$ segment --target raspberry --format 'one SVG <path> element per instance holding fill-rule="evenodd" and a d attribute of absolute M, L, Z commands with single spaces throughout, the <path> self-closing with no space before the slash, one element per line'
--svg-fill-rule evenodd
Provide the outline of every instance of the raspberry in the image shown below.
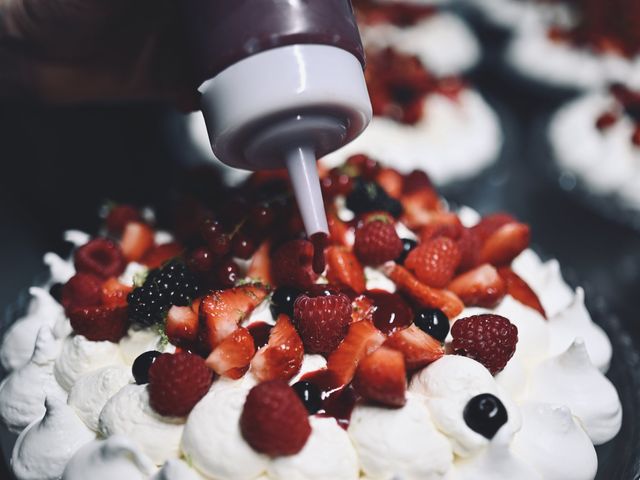
<path fill-rule="evenodd" d="M 444 288 L 451 280 L 461 260 L 461 253 L 455 241 L 446 237 L 437 237 L 417 247 L 410 252 L 405 261 L 405 266 L 415 272 L 416 276 L 422 283 L 435 288 Z"/>
<path fill-rule="evenodd" d="M 307 288 L 314 284 L 318 276 L 313 270 L 312 264 L 313 262 L 314 248 L 311 242 L 304 240 L 291 240 L 280 246 L 275 252 L 273 256 L 271 270 L 275 283 L 279 286 L 287 286 L 301 288 Z"/>
<path fill-rule="evenodd" d="M 129 321 L 126 307 L 92 306 L 73 308 L 69 315 L 70 322 L 72 327 L 77 334 L 85 336 L 88 340 L 95 341 L 104 341 L 117 342 L 126 335 L 129 325 Z"/>
<path fill-rule="evenodd" d="M 263 382 L 252 388 L 246 399 L 240 419 L 240 427 L 243 437 L 254 450 L 272 457 L 295 454 L 301 451 L 311 433 L 307 410 L 293 388 L 281 379 Z"/>
<path fill-rule="evenodd" d="M 162 415 L 179 417 L 188 415 L 193 408 L 208 391 L 213 381 L 213 375 L 201 357 L 185 352 L 171 354 L 161 354 L 149 368 L 149 399 L 151 407 L 158 413 Z"/>
<path fill-rule="evenodd" d="M 367 223 L 357 230 L 355 234 L 354 252 L 359 259 L 366 265 L 378 265 L 390 260 L 393 260 L 402 254 L 403 246 L 402 242 L 397 234 L 392 223 L 378 220 L 374 220 Z"/>
<path fill-rule="evenodd" d="M 492 314 L 480 314 L 457 320 L 451 329 L 451 333 L 453 337 L 452 348 L 456 354 L 466 356 L 480 362 L 494 375 L 501 371 L 514 354 L 518 338 L 518 329 L 507 318 Z"/>
<path fill-rule="evenodd" d="M 99 305 L 102 301 L 102 280 L 98 277 L 92 274 L 86 273 L 77 273 L 71 277 L 63 287 L 61 293 L 61 303 L 67 311 L 75 307 L 86 307 Z"/>
<path fill-rule="evenodd" d="M 140 213 L 137 209 L 129 205 L 117 205 L 112 207 L 106 218 L 106 227 L 108 232 L 114 235 L 121 235 L 127 224 L 131 222 L 138 222 L 142 220 Z"/>
<path fill-rule="evenodd" d="M 77 272 L 91 273 L 102 278 L 116 277 L 123 273 L 126 266 L 126 262 L 119 246 L 111 240 L 104 238 L 94 238 L 75 252 L 74 261 Z"/>
<path fill-rule="evenodd" d="M 311 297 L 306 294 L 300 295 L 296 300 L 294 306 L 294 323 L 302 340 L 307 353 L 327 354 L 333 351 L 346 335 L 351 319 L 352 308 L 350 299 L 343 293 L 331 293 L 321 296 Z"/>
<path fill-rule="evenodd" d="M 154 270 L 149 273 L 142 287 L 134 289 L 128 296 L 129 314 L 132 321 L 145 325 L 150 325 L 161 322 L 164 314 L 172 306 L 188 306 L 198 293 L 198 287 L 195 276 L 190 272 L 184 264 L 178 261 L 171 261 L 159 270 Z"/>

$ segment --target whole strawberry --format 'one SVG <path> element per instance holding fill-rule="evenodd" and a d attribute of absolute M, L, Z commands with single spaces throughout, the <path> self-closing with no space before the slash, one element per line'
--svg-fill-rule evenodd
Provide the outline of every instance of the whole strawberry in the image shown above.
<path fill-rule="evenodd" d="M 350 299 L 343 293 L 331 293 L 318 296 L 310 296 L 304 293 L 298 297 L 294 305 L 294 323 L 304 345 L 306 353 L 319 354 L 329 354 L 338 346 L 346 334 L 352 319 L 352 308 Z"/>
<path fill-rule="evenodd" d="M 314 284 L 318 276 L 313 270 L 313 261 L 314 247 L 308 240 L 291 240 L 280 246 L 272 256 L 271 274 L 277 286 L 288 286 L 300 288 L 307 288 Z"/>
<path fill-rule="evenodd" d="M 404 263 L 407 268 L 415 272 L 416 276 L 422 283 L 435 288 L 444 288 L 451 280 L 461 260 L 461 253 L 455 241 L 450 238 L 444 237 L 438 237 L 427 241 L 412 250 L 408 255 Z"/>
<path fill-rule="evenodd" d="M 252 388 L 247 397 L 240 419 L 240 427 L 242 435 L 249 445 L 256 451 L 273 457 L 287 455 L 292 455 L 300 452 L 306 443 L 311 431 L 306 408 L 296 393 L 284 380 L 272 380 L 263 382 Z"/>
<path fill-rule="evenodd" d="M 502 371 L 515 352 L 518 339 L 518 329 L 507 318 L 492 314 L 480 314 L 457 320 L 451 329 L 451 333 L 453 337 L 452 348 L 454 353 L 472 358 L 485 366 L 494 375 Z"/>
<path fill-rule="evenodd" d="M 158 413 L 162 415 L 179 417 L 188 415 L 193 408 L 208 391 L 212 382 L 212 372 L 206 365 L 204 360 L 199 356 L 184 352 L 172 354 L 165 353 L 159 356 L 149 369 L 149 395 L 151 407 Z"/>
<path fill-rule="evenodd" d="M 395 230 L 393 223 L 383 217 L 382 219 L 373 218 L 357 230 L 355 234 L 354 251 L 359 260 L 366 265 L 370 265 L 374 266 L 398 258 L 402 252 L 403 248 L 402 242 Z"/>

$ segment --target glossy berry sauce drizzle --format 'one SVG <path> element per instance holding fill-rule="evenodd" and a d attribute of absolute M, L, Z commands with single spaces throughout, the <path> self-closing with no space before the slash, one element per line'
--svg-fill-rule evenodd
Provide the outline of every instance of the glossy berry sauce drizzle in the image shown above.
<path fill-rule="evenodd" d="M 328 235 L 323 232 L 318 232 L 310 236 L 310 240 L 313 245 L 314 249 L 313 262 L 313 271 L 318 275 L 322 274 L 326 266 L 324 251 L 327 245 L 328 241 Z"/>
<path fill-rule="evenodd" d="M 332 371 L 324 369 L 308 373 L 302 376 L 301 380 L 314 384 L 321 392 L 322 407 L 317 413 L 317 415 L 335 418 L 339 425 L 346 430 L 349 426 L 351 415 L 357 399 L 355 392 L 351 386 L 343 386 L 335 376 Z"/>
<path fill-rule="evenodd" d="M 274 326 L 262 321 L 258 321 L 248 326 L 249 332 L 253 338 L 256 350 L 262 347 L 268 343 L 270 332 L 273 327 Z"/>

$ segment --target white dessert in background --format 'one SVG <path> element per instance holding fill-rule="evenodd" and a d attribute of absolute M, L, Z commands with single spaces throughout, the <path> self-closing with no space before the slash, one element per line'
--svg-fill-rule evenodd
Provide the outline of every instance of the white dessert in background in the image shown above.
<path fill-rule="evenodd" d="M 566 18 L 569 14 L 565 5 L 535 0 L 466 0 L 467 3 L 480 10 L 482 14 L 486 16 L 489 21 L 501 27 L 512 29 L 540 21 L 551 20 Z"/>
<path fill-rule="evenodd" d="M 438 93 L 429 94 L 424 100 L 424 113 L 422 119 L 414 125 L 404 124 L 388 118 L 375 116 L 367 129 L 355 140 L 341 149 L 325 157 L 320 161 L 327 166 L 332 167 L 342 164 L 351 154 L 364 153 L 375 157 L 404 173 L 417 169 L 423 169 L 429 172 L 430 177 L 436 184 L 441 185 L 471 177 L 488 167 L 496 160 L 502 146 L 503 139 L 499 118 L 480 93 L 470 88 L 464 88 L 457 101 Z"/>
<path fill-rule="evenodd" d="M 636 122 L 616 105 L 614 98 L 610 93 L 598 90 L 584 95 L 563 105 L 554 115 L 549 126 L 548 135 L 552 149 L 553 157 L 561 169 L 573 175 L 589 190 L 598 195 L 614 198 L 625 208 L 640 210 L 640 147 L 633 143 L 632 137 L 636 128 Z M 603 113 L 613 110 L 617 117 L 613 123 L 605 128 L 598 128 L 597 121 Z"/>
<path fill-rule="evenodd" d="M 44 318 L 42 327 L 19 343 L 21 348 L 7 350 L 6 365 L 19 365 L 30 347 L 34 349 L 29 361 L 13 370 L 0 386 L 0 420 L 18 440 L 12 451 L 13 465 L 19 480 L 61 479 L 65 480 L 106 479 L 200 480 L 391 479 L 401 478 L 461 480 L 532 479 L 593 479 L 597 462 L 593 446 L 611 440 L 622 426 L 621 404 L 614 386 L 605 376 L 613 352 L 606 334 L 594 323 L 584 305 L 584 290 L 572 290 L 563 280 L 556 260 L 544 261 L 527 248 L 512 262 L 513 270 L 529 284 L 547 313 L 548 320 L 537 310 L 507 295 L 493 308 L 466 307 L 451 323 L 470 315 L 490 313 L 510 318 L 518 329 L 519 340 L 508 366 L 494 377 L 479 361 L 449 353 L 415 372 L 408 387 L 405 404 L 397 409 L 357 402 L 346 429 L 332 417 L 310 416 L 310 434 L 304 447 L 294 455 L 271 457 L 253 450 L 242 434 L 240 420 L 248 393 L 257 383 L 254 363 L 241 379 L 218 378 L 186 417 L 161 416 L 151 405 L 148 384 L 135 384 L 131 367 L 138 354 L 154 348 L 173 352 L 176 348 L 163 346 L 156 331 L 131 327 L 119 342 L 93 341 L 67 330 L 63 338 L 56 337 L 49 318 Z M 465 412 L 472 400 L 488 394 L 504 407 L 504 422 L 492 436 L 470 427 Z M 381 266 L 363 269 L 369 287 L 389 291 L 397 290 Z M 324 369 L 328 363 L 322 355 L 305 353 L 291 385 L 307 373 Z M 259 322 L 277 325 L 266 298 L 241 324 L 247 328 Z M 465 226 L 472 227 L 481 217 L 465 206 L 459 214 Z M 411 231 L 400 223 L 395 228 L 406 238 Z M 52 316 L 61 313 L 52 307 Z"/>
<path fill-rule="evenodd" d="M 440 76 L 457 75 L 469 70 L 478 63 L 481 55 L 480 45 L 471 30 L 460 17 L 451 13 L 438 11 L 418 21 L 413 25 L 405 26 L 397 26 L 388 23 L 371 25 L 360 24 L 360 32 L 365 48 L 382 48 L 391 47 L 403 53 L 417 56 L 431 71 Z M 447 49 L 442 49 L 442 45 L 448 45 Z"/>
<path fill-rule="evenodd" d="M 506 53 L 506 58 L 511 67 L 520 74 L 548 86 L 584 90 L 591 90 L 606 87 L 609 83 L 618 82 L 637 85 L 640 80 L 640 54 L 629 58 L 618 54 L 597 52 L 587 47 L 578 47 L 567 41 L 562 41 L 551 38 L 549 31 L 550 23 L 543 21 L 531 21 L 517 29 Z"/>

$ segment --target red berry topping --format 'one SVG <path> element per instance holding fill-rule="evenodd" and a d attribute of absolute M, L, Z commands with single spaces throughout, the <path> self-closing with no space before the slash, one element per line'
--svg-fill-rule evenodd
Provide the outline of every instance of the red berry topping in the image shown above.
<path fill-rule="evenodd" d="M 440 342 L 414 324 L 407 328 L 398 331 L 393 334 L 385 341 L 384 346 L 398 351 L 403 355 L 406 368 L 409 372 L 423 367 L 441 358 L 444 354 L 444 348 Z"/>
<path fill-rule="evenodd" d="M 501 371 L 514 354 L 518 338 L 518 329 L 507 318 L 492 314 L 480 314 L 457 320 L 450 331 L 453 337 L 452 348 L 456 354 L 466 356 L 480 362 L 494 375 Z"/>
<path fill-rule="evenodd" d="M 204 395 L 208 392 L 212 382 L 212 372 L 206 365 L 204 360 L 199 356 L 184 352 L 172 354 L 163 354 L 156 359 L 149 370 L 149 398 L 151 407 L 161 415 L 179 417 L 187 415 Z"/>
<path fill-rule="evenodd" d="M 605 112 L 598 117 L 596 121 L 596 128 L 602 131 L 607 129 L 615 124 L 617 120 L 616 114 L 612 112 Z"/>
<path fill-rule="evenodd" d="M 154 245 L 154 232 L 147 224 L 140 222 L 130 222 L 125 228 L 120 243 L 121 248 L 125 258 L 129 261 L 140 261 L 145 255 Z"/>
<path fill-rule="evenodd" d="M 509 223 L 513 223 L 517 221 L 512 215 L 505 213 L 498 212 L 483 217 L 478 224 L 474 225 L 470 230 L 483 242 L 492 234 L 501 227 Z"/>
<path fill-rule="evenodd" d="M 520 302 L 536 310 L 546 319 L 546 313 L 537 295 L 529 285 L 509 267 L 502 267 L 497 270 L 499 274 L 506 284 L 506 289 L 507 293 Z"/>
<path fill-rule="evenodd" d="M 61 296 L 61 302 L 66 311 L 72 308 L 77 307 L 83 307 L 99 305 L 102 301 L 102 279 L 90 273 L 77 273 L 69 279 L 62 289 Z"/>
<path fill-rule="evenodd" d="M 122 252 L 119 246 L 111 240 L 103 238 L 96 238 L 81 247 L 75 252 L 74 261 L 77 272 L 90 273 L 96 275 L 102 278 L 117 277 L 123 272 L 126 266 L 126 262 Z"/>
<path fill-rule="evenodd" d="M 120 306 L 127 307 L 127 296 L 132 291 L 132 287 L 122 284 L 114 276 L 103 283 L 102 288 L 102 304 L 113 307 Z"/>
<path fill-rule="evenodd" d="M 414 170 L 408 174 L 404 177 L 403 188 L 403 193 L 408 194 L 423 190 L 433 190 L 433 185 L 428 175 L 424 171 L 420 170 Z"/>
<path fill-rule="evenodd" d="M 341 246 L 329 246 L 326 251 L 326 255 L 328 266 L 327 278 L 333 283 L 349 287 L 355 292 L 359 294 L 365 291 L 366 285 L 366 281 L 362 266 L 355 255 L 348 248 Z"/>
<path fill-rule="evenodd" d="M 453 318 L 460 314 L 464 308 L 464 304 L 456 294 L 448 290 L 432 288 L 422 283 L 403 267 L 398 265 L 393 265 L 387 274 L 389 278 L 395 282 L 399 290 L 407 295 L 418 304 L 423 307 L 436 308 L 443 311 L 448 318 Z"/>
<path fill-rule="evenodd" d="M 405 262 L 405 266 L 409 269 L 415 272 L 416 276 L 422 283 L 435 288 L 444 288 L 452 278 L 461 260 L 461 253 L 455 241 L 446 237 L 437 237 L 415 248 L 409 253 Z"/>
<path fill-rule="evenodd" d="M 368 400 L 392 407 L 402 407 L 406 402 L 405 396 L 407 383 L 404 358 L 401 352 L 385 347 L 381 347 L 360 361 L 353 381 L 353 385 L 357 393 Z"/>
<path fill-rule="evenodd" d="M 378 220 L 373 220 L 356 230 L 355 236 L 354 251 L 359 259 L 366 265 L 378 265 L 390 260 L 394 260 L 402 253 L 403 247 L 402 242 L 395 230 L 394 225 L 390 222 Z"/>
<path fill-rule="evenodd" d="M 346 334 L 351 320 L 352 309 L 349 297 L 342 293 L 332 293 L 328 295 L 313 297 L 303 294 L 298 297 L 294 305 L 294 313 L 295 325 L 302 340 L 307 353 L 329 354 L 337 347 Z"/>
<path fill-rule="evenodd" d="M 505 282 L 492 265 L 484 264 L 458 276 L 449 284 L 448 289 L 455 293 L 468 306 L 476 306 L 492 308 L 500 302 L 507 292 Z"/>
<path fill-rule="evenodd" d="M 313 265 L 314 248 L 312 243 L 306 240 L 291 240 L 280 246 L 275 252 L 272 259 L 271 271 L 274 280 L 278 286 L 282 285 L 303 288 L 307 288 L 314 284 L 318 276 L 313 270 Z"/>
<path fill-rule="evenodd" d="M 489 236 L 481 247 L 478 259 L 479 263 L 489 263 L 497 266 L 509 264 L 518 255 L 529 246 L 530 238 L 530 229 L 528 225 L 520 223 L 512 222 L 502 226 Z"/>
<path fill-rule="evenodd" d="M 77 334 L 85 336 L 88 340 L 95 341 L 104 341 L 117 342 L 126 335 L 129 325 L 129 319 L 126 307 L 92 306 L 73 308 L 69 314 L 70 323 L 73 329 Z"/>
<path fill-rule="evenodd" d="M 636 126 L 632 134 L 631 140 L 633 145 L 637 147 L 640 147 L 640 126 Z"/>
<path fill-rule="evenodd" d="M 213 370 L 219 375 L 228 377 L 236 380 L 245 374 L 256 351 L 255 343 L 251 334 L 246 328 L 240 327 L 222 341 L 209 356 L 206 361 L 207 366 Z"/>
<path fill-rule="evenodd" d="M 243 437 L 252 448 L 257 451 L 273 457 L 296 454 L 302 450 L 311 433 L 307 410 L 295 391 L 285 382 L 281 380 L 274 380 L 261 383 L 251 389 L 246 399 L 240 419 L 240 427 Z"/>
<path fill-rule="evenodd" d="M 108 232 L 114 235 L 120 235 L 124 230 L 127 224 L 131 222 L 137 222 L 142 220 L 140 212 L 132 206 L 128 205 L 115 205 L 109 212 L 106 218 L 106 226 Z"/>
<path fill-rule="evenodd" d="M 251 369 L 254 376 L 260 381 L 277 379 L 288 380 L 298 373 L 302 365 L 304 353 L 304 347 L 299 335 L 287 315 L 281 314 L 278 318 L 275 326 L 270 330 L 267 345 L 260 349 L 251 362 Z"/>

